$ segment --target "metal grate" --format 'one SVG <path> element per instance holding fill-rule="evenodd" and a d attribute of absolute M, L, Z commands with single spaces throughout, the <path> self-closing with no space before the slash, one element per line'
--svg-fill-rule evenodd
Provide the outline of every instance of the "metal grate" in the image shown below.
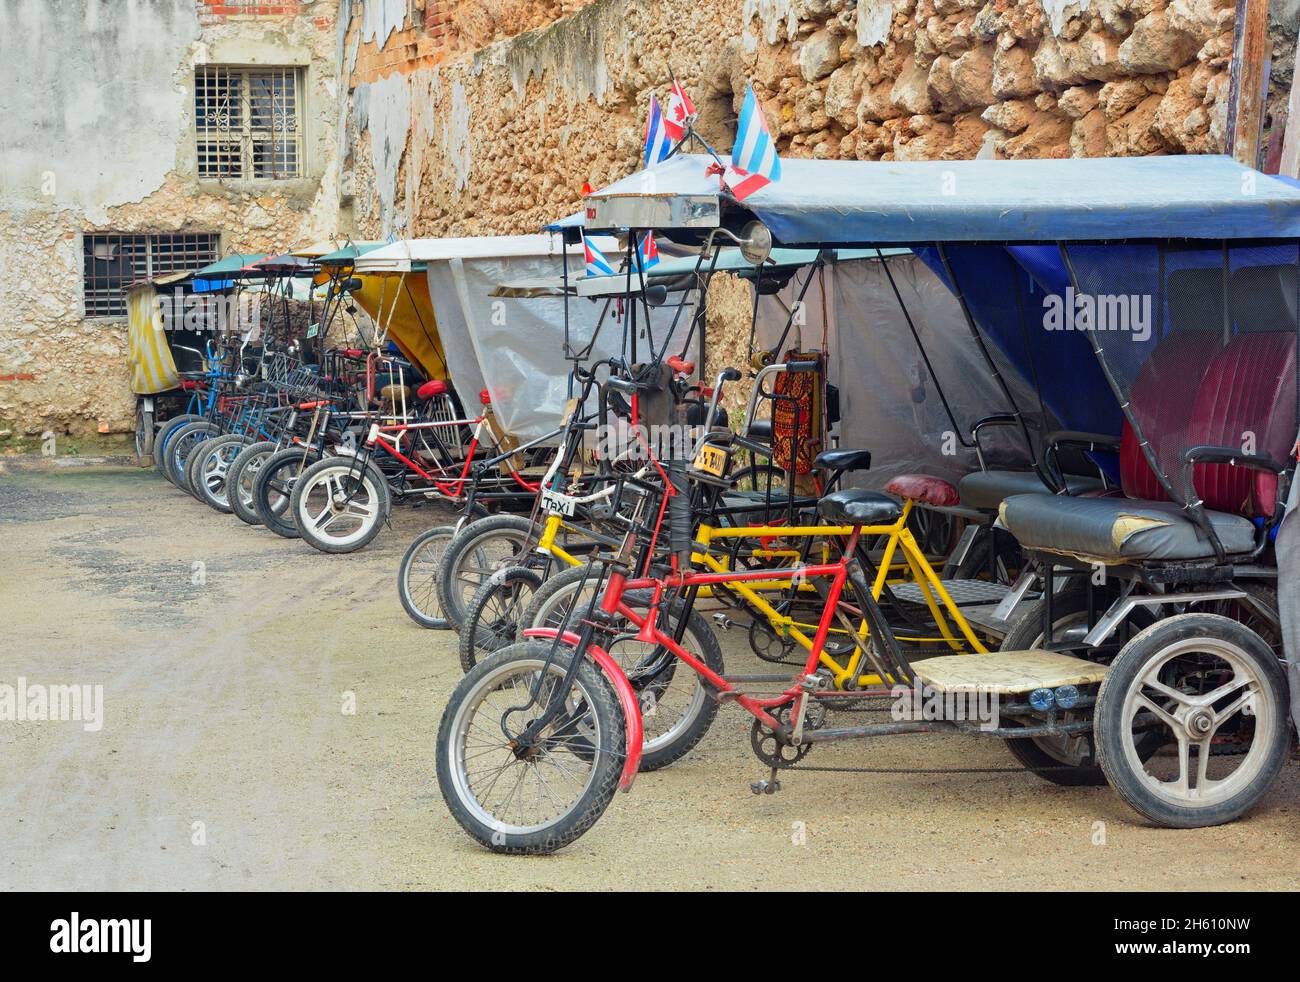
<path fill-rule="evenodd" d="M 221 66 L 206 66 L 196 69 L 195 85 L 198 177 L 209 179 L 291 179 L 302 175 L 302 130 L 299 91 L 300 69 L 291 67 L 246 69 Z"/>
<path fill-rule="evenodd" d="M 199 268 L 218 259 L 219 235 L 215 233 L 133 234 L 86 234 L 83 239 L 83 296 L 85 317 L 120 317 L 126 315 L 126 301 L 122 290 L 134 281 Z"/>

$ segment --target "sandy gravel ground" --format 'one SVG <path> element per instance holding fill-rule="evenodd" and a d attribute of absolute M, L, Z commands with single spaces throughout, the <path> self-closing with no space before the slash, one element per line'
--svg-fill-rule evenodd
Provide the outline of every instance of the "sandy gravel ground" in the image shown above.
<path fill-rule="evenodd" d="M 369 549 L 351 556 L 325 556 L 187 499 L 149 471 L 80 468 L 61 472 L 0 473 L 0 681 L 103 684 L 106 704 L 103 730 L 89 734 L 77 723 L 1 723 L 0 887 L 28 889 L 526 889 L 611 888 L 1296 889 L 1300 881 L 1300 768 L 1291 762 L 1265 804 L 1245 821 L 1212 830 L 1170 831 L 1147 827 L 1106 788 L 1060 789 L 1028 775 L 788 774 L 775 797 L 753 797 L 747 785 L 764 774 L 748 750 L 748 718 L 727 707 L 697 752 L 666 771 L 642 776 L 587 835 L 558 856 L 534 859 L 495 857 L 475 847 L 449 816 L 434 780 L 432 749 L 444 699 L 460 674 L 451 635 L 420 630 L 401 611 L 395 591 L 396 563 L 412 535 L 449 517 L 435 508 L 403 509 Z M 1012 760 L 999 744 L 974 738 L 910 736 L 820 750 L 808 762 L 852 766 L 1007 766 Z M 759 671 L 737 631 L 725 636 L 729 668 Z M 344 693 L 355 693 L 356 715 L 343 713 Z"/>

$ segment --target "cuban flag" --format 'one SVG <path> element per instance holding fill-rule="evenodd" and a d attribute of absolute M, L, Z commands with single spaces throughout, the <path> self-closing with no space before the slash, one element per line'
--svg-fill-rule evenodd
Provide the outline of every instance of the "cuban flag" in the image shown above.
<path fill-rule="evenodd" d="M 583 241 L 585 257 L 585 276 L 613 275 L 614 269 L 604 255 L 583 235 Z"/>
<path fill-rule="evenodd" d="M 647 231 L 645 235 L 639 239 L 636 253 L 640 271 L 644 273 L 659 262 L 659 252 L 652 231 Z"/>
<path fill-rule="evenodd" d="M 672 142 L 668 136 L 663 115 L 657 97 L 652 95 L 644 142 L 644 165 L 648 167 L 665 159 L 671 151 Z"/>
<path fill-rule="evenodd" d="M 696 109 L 691 100 L 679 82 L 674 78 L 664 120 L 664 127 L 670 139 L 676 143 L 685 137 L 687 120 L 697 114 Z"/>
<path fill-rule="evenodd" d="M 747 86 L 747 90 L 740 114 L 731 160 L 723 175 L 723 180 L 737 200 L 743 200 L 766 185 L 780 179 L 780 162 L 763 113 L 751 86 Z"/>

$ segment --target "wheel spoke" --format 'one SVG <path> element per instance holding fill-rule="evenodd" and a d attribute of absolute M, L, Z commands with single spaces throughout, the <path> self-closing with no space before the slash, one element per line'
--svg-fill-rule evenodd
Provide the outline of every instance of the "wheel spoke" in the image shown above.
<path fill-rule="evenodd" d="M 1182 729 L 1182 724 L 1177 718 L 1163 707 L 1156 703 L 1139 690 L 1135 695 L 1136 702 L 1156 715 L 1159 720 L 1176 731 Z"/>

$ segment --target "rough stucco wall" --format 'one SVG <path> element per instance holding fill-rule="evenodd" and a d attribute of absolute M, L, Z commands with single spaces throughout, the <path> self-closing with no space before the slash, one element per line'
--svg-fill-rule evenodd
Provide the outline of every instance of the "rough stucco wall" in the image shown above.
<path fill-rule="evenodd" d="M 785 155 L 874 159 L 1112 155 L 1221 151 L 1234 9 L 1231 0 L 735 0 L 705 6 L 686 0 L 596 0 L 548 26 L 505 37 L 512 27 L 535 24 L 558 9 L 550 0 L 461 0 L 437 15 L 436 46 L 408 21 L 384 49 L 352 32 L 358 55 L 348 67 L 347 155 L 357 227 L 366 233 L 430 234 L 527 231 L 577 207 L 584 180 L 598 186 L 638 167 L 645 108 L 652 91 L 665 97 L 670 63 L 702 109 L 701 131 L 726 150 L 746 81 L 752 80 Z M 1277 47 L 1271 105 L 1285 104 L 1293 26 L 1275 26 Z"/>
<path fill-rule="evenodd" d="M 284 0 L 273 17 L 217 15 L 207 0 L 97 0 L 51 3 L 41 0 L 0 0 L 0 91 L 49 93 L 40 99 L 7 99 L 11 139 L 0 151 L 0 365 L 0 429 L 20 434 L 131 431 L 135 402 L 128 385 L 126 320 L 81 318 L 82 233 L 219 231 L 224 251 L 271 251 L 332 236 L 337 230 L 338 183 L 335 159 L 338 79 L 333 28 L 338 0 Z M 196 63 L 301 65 L 305 70 L 306 177 L 298 181 L 197 182 L 193 128 L 193 74 Z"/>
<path fill-rule="evenodd" d="M 432 34 L 409 20 L 384 49 L 359 37 L 353 25 L 345 74 L 344 172 L 357 231 L 364 236 L 527 233 L 578 208 L 582 183 L 599 186 L 638 169 L 646 109 L 651 92 L 666 98 L 670 67 L 686 85 L 701 112 L 699 130 L 719 151 L 729 149 L 746 83 L 752 81 L 784 156 L 872 159 L 1000 158 L 1222 152 L 1234 12 L 1232 0 L 780 0 L 593 0 L 549 25 L 558 5 L 549 0 L 462 0 L 438 5 Z M 1296 2 L 1274 13 L 1275 55 L 1269 106 L 1284 108 L 1294 53 Z M 739 361 L 747 334 L 734 303 L 721 299 L 710 317 L 710 348 L 718 358 Z M 423 0 L 426 24 L 436 0 Z"/>
<path fill-rule="evenodd" d="M 564 211 L 576 208 L 584 181 L 598 185 L 629 173 L 640 152 L 644 107 L 653 89 L 662 94 L 670 66 L 688 82 L 702 115 L 701 131 L 729 145 L 727 117 L 733 112 L 732 63 L 739 48 L 738 6 L 623 0 L 599 0 L 555 24 L 467 52 L 457 47 L 454 19 L 447 57 L 436 63 L 384 64 L 364 41 L 349 87 L 347 142 L 343 152 L 346 185 L 355 192 L 352 208 L 361 235 L 530 232 Z M 389 183 L 394 149 L 401 157 L 397 176 Z M 396 109 L 409 105 L 405 118 Z"/>

